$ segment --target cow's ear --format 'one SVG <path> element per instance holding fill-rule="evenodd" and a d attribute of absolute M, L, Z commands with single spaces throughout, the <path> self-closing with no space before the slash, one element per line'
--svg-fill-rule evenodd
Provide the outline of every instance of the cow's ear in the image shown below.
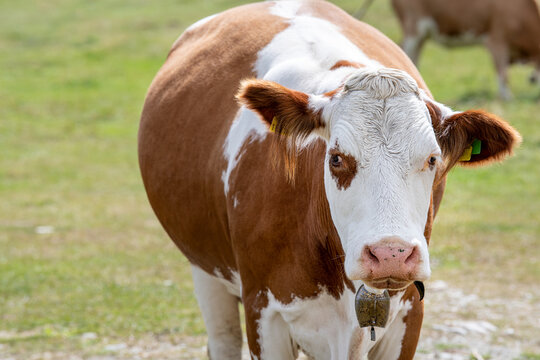
<path fill-rule="evenodd" d="M 306 94 L 302 92 L 290 89 L 271 81 L 252 79 L 254 80 L 244 80 L 241 84 L 239 91 L 236 96 L 237 100 L 248 108 L 256 112 L 267 125 L 271 131 L 281 136 L 285 135 L 293 140 L 298 140 L 306 138 L 313 133 L 317 133 L 321 136 L 324 132 L 325 124 L 322 119 L 320 109 L 315 108 L 312 101 L 315 96 Z"/>
<path fill-rule="evenodd" d="M 433 126 L 448 170 L 458 163 L 465 166 L 479 166 L 502 160 L 507 156 L 512 154 L 513 150 L 521 141 L 520 134 L 505 121 L 494 115 L 484 111 L 471 110 L 463 112 L 449 113 L 447 108 L 442 110 L 433 103 L 427 102 L 427 106 L 431 116 Z"/>

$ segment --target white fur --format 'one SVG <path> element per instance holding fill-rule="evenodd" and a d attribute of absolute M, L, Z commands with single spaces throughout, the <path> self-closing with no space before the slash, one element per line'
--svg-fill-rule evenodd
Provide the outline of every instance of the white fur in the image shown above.
<path fill-rule="evenodd" d="M 283 85 L 301 91 L 320 94 L 337 88 L 352 68 L 342 68 L 335 71 L 328 71 L 338 60 L 346 60 L 374 67 L 381 65 L 377 62 L 368 58 L 364 53 L 342 34 L 337 26 L 325 20 L 306 15 L 300 15 L 289 19 L 290 26 L 279 34 L 263 49 L 259 53 L 254 69 L 258 77 L 278 82 Z M 283 8 L 288 7 L 295 10 L 298 3 L 293 1 L 277 2 L 273 8 L 283 12 Z"/>
<path fill-rule="evenodd" d="M 231 293 L 230 289 L 234 289 L 235 285 L 230 283 L 226 284 L 223 280 L 218 277 L 212 276 L 196 266 L 192 265 L 192 275 L 194 283 L 195 294 L 201 310 L 209 339 L 208 346 L 209 352 L 212 358 L 216 358 L 228 360 L 236 360 L 241 358 L 241 350 L 243 341 L 239 318 L 238 297 Z"/>
<path fill-rule="evenodd" d="M 270 13 L 274 15 L 289 19 L 293 18 L 297 13 L 302 3 L 299 1 L 280 0 L 275 2 L 274 6 L 270 9 Z"/>
<path fill-rule="evenodd" d="M 222 180 L 224 184 L 224 192 L 227 196 L 229 189 L 229 178 L 231 174 L 242 155 L 240 151 L 243 145 L 251 136 L 251 140 L 263 141 L 267 134 L 267 128 L 258 118 L 253 112 L 242 109 L 239 112 L 230 129 L 224 145 L 224 156 L 228 163 L 227 168 L 222 174 Z"/>
<path fill-rule="evenodd" d="M 231 271 L 232 275 L 231 280 L 227 280 L 220 270 L 216 268 L 214 271 L 214 275 L 218 281 L 222 283 L 226 287 L 228 292 L 233 295 L 240 298 L 242 293 L 242 286 L 240 276 L 237 271 Z"/>

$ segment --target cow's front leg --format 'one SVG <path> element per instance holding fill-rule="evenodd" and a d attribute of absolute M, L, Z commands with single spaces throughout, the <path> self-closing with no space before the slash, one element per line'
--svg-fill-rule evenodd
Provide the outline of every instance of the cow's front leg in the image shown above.
<path fill-rule="evenodd" d="M 196 266 L 192 266 L 192 274 L 194 282 L 195 293 L 202 313 L 208 336 L 208 355 L 211 360 L 221 359 L 234 360 L 240 360 L 243 341 L 239 315 L 238 302 L 238 297 L 230 293 L 227 288 L 220 279 L 207 273 Z"/>
<path fill-rule="evenodd" d="M 258 291 L 248 295 L 243 295 L 243 301 L 245 310 L 246 328 L 248 343 L 252 360 L 283 360 L 296 359 L 298 355 L 297 349 L 290 336 L 288 326 L 278 311 L 274 309 L 269 301 L 266 292 Z"/>
<path fill-rule="evenodd" d="M 423 303 L 419 301 L 419 295 L 414 285 L 410 285 L 402 298 L 403 307 L 394 319 L 391 324 L 387 325 L 387 328 L 383 336 L 377 344 L 369 353 L 368 359 L 373 360 L 412 360 L 415 354 L 421 328 L 423 316 Z"/>

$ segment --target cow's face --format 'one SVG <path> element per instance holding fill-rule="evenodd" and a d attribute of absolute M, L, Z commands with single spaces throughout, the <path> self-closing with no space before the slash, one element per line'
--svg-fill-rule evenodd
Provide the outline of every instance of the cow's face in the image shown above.
<path fill-rule="evenodd" d="M 278 134 L 278 138 L 303 147 L 314 134 L 323 138 L 327 145 L 324 175 L 326 193 L 333 221 L 339 234 L 345 254 L 345 272 L 351 280 L 361 280 L 373 288 L 402 289 L 415 280 L 425 280 L 430 274 L 428 247 L 424 235 L 434 182 L 443 177 L 475 139 L 482 141 L 482 149 L 469 160 L 466 164 L 479 164 L 502 158 L 511 151 L 520 136 L 509 125 L 486 112 L 452 113 L 448 108 L 430 101 L 422 95 L 413 79 L 402 71 L 382 68 L 374 70 L 359 70 L 350 76 L 339 89 L 324 95 L 309 95 L 266 81 L 247 81 L 238 96 L 241 101 L 260 115 Z"/>
<path fill-rule="evenodd" d="M 442 153 L 437 141 L 428 110 L 413 79 L 398 70 L 382 69 L 377 72 L 362 71 L 348 79 L 342 90 L 335 94 L 324 107 L 322 116 L 330 128 L 325 170 L 325 186 L 333 220 L 340 236 L 345 253 L 345 270 L 349 278 L 367 281 L 371 287 L 400 288 L 407 286 L 411 281 L 428 279 L 430 272 L 428 249 L 424 234 L 430 203 L 432 187 L 437 173 L 442 173 Z"/>

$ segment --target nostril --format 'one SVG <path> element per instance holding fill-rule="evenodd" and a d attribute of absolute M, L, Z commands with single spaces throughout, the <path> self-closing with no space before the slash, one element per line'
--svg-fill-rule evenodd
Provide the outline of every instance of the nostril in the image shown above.
<path fill-rule="evenodd" d="M 367 247 L 366 247 L 365 251 L 367 255 L 368 259 L 375 263 L 379 263 L 380 262 L 376 255 L 373 253 L 371 248 Z"/>
<path fill-rule="evenodd" d="M 419 251 L 417 246 L 415 246 L 412 250 L 408 257 L 406 259 L 404 263 L 407 264 L 413 263 L 417 263 L 419 258 Z"/>

